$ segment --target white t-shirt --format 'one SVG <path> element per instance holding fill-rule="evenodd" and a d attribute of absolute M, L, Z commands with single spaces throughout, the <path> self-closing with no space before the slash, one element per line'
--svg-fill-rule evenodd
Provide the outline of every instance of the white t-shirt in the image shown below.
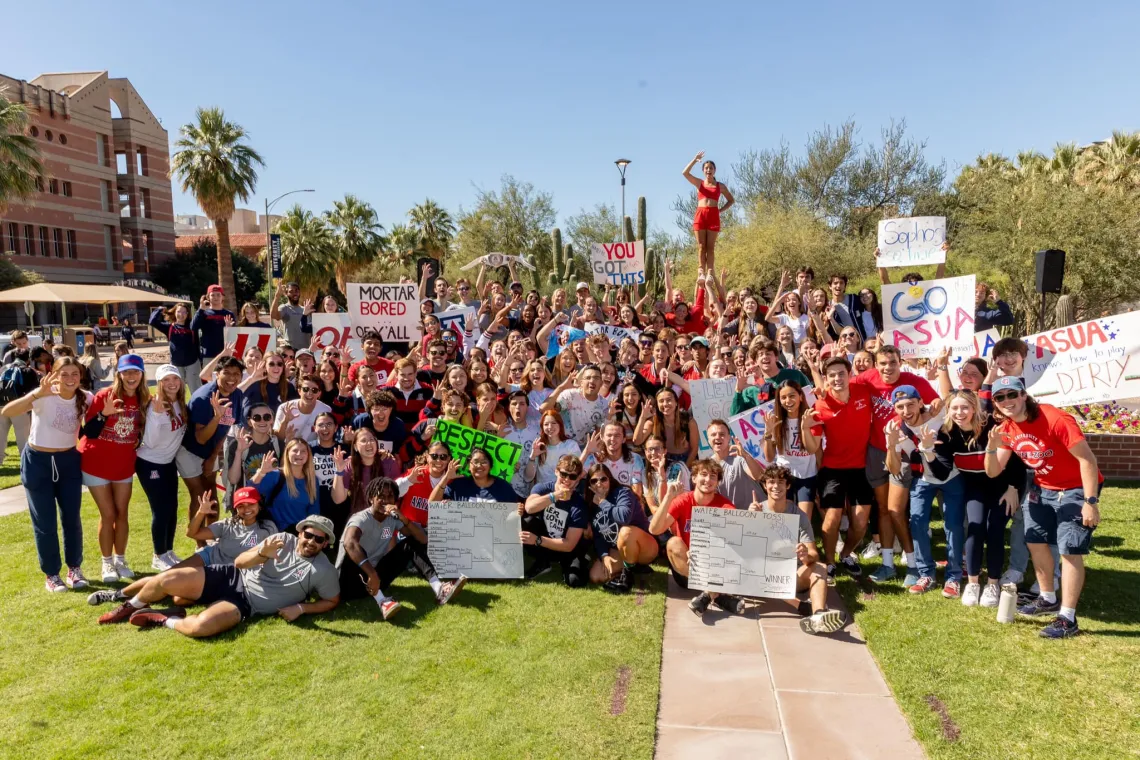
<path fill-rule="evenodd" d="M 152 401 L 147 412 L 143 438 L 136 453 L 138 457 L 154 464 L 166 464 L 174 460 L 184 438 L 186 420 L 179 415 L 177 405 L 170 404 L 169 412 L 158 410 L 158 404 Z"/>
<path fill-rule="evenodd" d="M 602 462 L 608 468 L 615 479 L 622 485 L 629 487 L 643 485 L 645 478 L 645 464 L 643 458 L 635 453 L 631 453 L 630 461 L 625 461 L 622 457 L 612 461 L 608 460 Z M 587 470 L 599 461 L 598 456 L 592 455 L 584 463 L 584 469 Z"/>
<path fill-rule="evenodd" d="M 806 338 L 809 322 L 809 318 L 807 314 L 802 314 L 798 317 L 792 317 L 784 312 L 777 315 L 778 323 L 777 327 L 786 326 L 790 328 L 792 332 L 795 344 L 798 345 Z"/>
<path fill-rule="evenodd" d="M 513 423 L 509 423 L 510 431 L 499 436 L 507 440 L 521 445 L 522 452 L 518 461 L 515 466 L 514 474 L 509 482 L 520 498 L 524 498 L 530 494 L 530 484 L 526 479 L 525 474 L 526 466 L 529 461 L 533 444 L 540 434 L 540 429 L 536 420 L 520 429 L 514 427 Z"/>
<path fill-rule="evenodd" d="M 580 389 L 572 388 L 562 393 L 558 400 L 558 406 L 565 425 L 567 436 L 577 441 L 580 446 L 585 445 L 589 436 L 605 421 L 609 407 L 609 401 L 599 394 L 596 400 L 591 402 L 584 395 Z"/>
<path fill-rule="evenodd" d="M 533 410 L 538 411 L 542 405 L 554 390 L 550 388 L 539 388 L 528 392 L 528 398 L 530 406 Z"/>
<path fill-rule="evenodd" d="M 900 455 L 904 472 L 910 469 L 910 456 L 917 448 L 906 431 L 911 430 L 920 439 L 923 429 L 933 429 L 937 435 L 938 428 L 943 424 L 945 417 L 945 409 L 922 425 L 912 428 L 908 425 L 902 423 L 903 436 L 896 448 Z M 940 480 L 933 476 L 928 463 L 924 461 L 922 479 L 933 484 L 941 484 L 949 481 L 958 475 L 957 468 L 953 468 L 948 478 Z"/>
<path fill-rule="evenodd" d="M 558 444 L 546 448 L 545 462 L 536 461 L 536 477 L 532 484 L 540 484 L 555 480 L 555 472 L 558 460 L 564 455 L 581 456 L 581 449 L 576 441 L 569 439 Z"/>
<path fill-rule="evenodd" d="M 275 417 L 274 429 L 278 430 L 285 424 L 287 411 L 295 409 L 298 413 L 292 422 L 294 435 L 303 439 L 311 446 L 316 444 L 318 437 L 313 427 L 316 418 L 319 414 L 332 411 L 330 407 L 319 400 L 315 402 L 313 410 L 306 414 L 300 410 L 301 400 L 292 400 L 283 403 L 279 406 Z"/>
<path fill-rule="evenodd" d="M 65 400 L 55 395 L 45 395 L 33 401 L 31 423 L 28 443 L 41 448 L 54 449 L 65 449 L 77 446 L 77 437 L 84 421 L 79 417 L 75 397 Z M 76 391 L 84 393 L 88 408 L 92 402 L 94 397 L 92 393 L 85 391 Z"/>
<path fill-rule="evenodd" d="M 776 464 L 788 468 L 792 476 L 798 479 L 805 479 L 815 476 L 818 472 L 818 464 L 817 455 L 809 452 L 803 447 L 802 438 L 800 434 L 800 419 L 787 418 L 785 422 L 783 453 L 777 452 Z"/>

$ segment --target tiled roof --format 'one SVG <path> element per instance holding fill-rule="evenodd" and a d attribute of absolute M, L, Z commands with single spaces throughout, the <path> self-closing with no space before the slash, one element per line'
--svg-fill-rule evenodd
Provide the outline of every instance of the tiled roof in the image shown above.
<path fill-rule="evenodd" d="M 238 249 L 248 249 L 259 251 L 265 247 L 265 235 L 258 233 L 231 233 L 229 237 L 231 248 Z M 175 249 L 179 251 L 191 249 L 196 241 L 204 238 L 212 241 L 216 239 L 216 232 L 212 232 L 183 236 L 176 236 Z"/>

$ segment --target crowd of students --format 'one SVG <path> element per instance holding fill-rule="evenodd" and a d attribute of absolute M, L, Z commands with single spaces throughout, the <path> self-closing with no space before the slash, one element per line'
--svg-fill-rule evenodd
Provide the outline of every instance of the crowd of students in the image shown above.
<path fill-rule="evenodd" d="M 427 555 L 427 505 L 438 500 L 518 503 L 530 579 L 559 568 L 568 587 L 596 584 L 621 594 L 655 561 L 666 563 L 676 582 L 687 588 L 691 512 L 697 506 L 800 513 L 797 582 L 806 633 L 833 632 L 847 623 L 843 612 L 827 608 L 826 588 L 840 572 L 857 577 L 874 560 L 873 583 L 901 583 L 912 595 L 940 591 L 967 606 L 996 607 L 999 582 L 1022 582 L 1031 555 L 1037 580 L 1018 611 L 1051 620 L 1041 635 L 1059 639 L 1079 632 L 1076 614 L 1103 479 L 1073 417 L 1028 395 L 1021 377 L 1026 347 L 1019 339 L 1002 338 L 989 361 L 970 358 L 952 384 L 947 355 L 917 363 L 878 341 L 883 319 L 874 290 L 849 294 L 841 273 L 816 289 L 811 268 L 784 277 L 771 297 L 746 286 L 733 290 L 712 272 L 699 273 L 691 300 L 672 284 L 672 267 L 665 267 L 665 301 L 654 304 L 623 288 L 557 290 L 548 298 L 513 281 L 421 279 L 423 337 L 410 345 L 388 345 L 372 330 L 361 334 L 360 353 L 312 342 L 311 303 L 302 305 L 296 284 L 279 287 L 270 312 L 283 338 L 264 355 L 252 343 L 240 357 L 223 337 L 227 325 L 265 326 L 253 304 L 236 316 L 222 307 L 222 289 L 213 285 L 194 313 L 186 304 L 156 310 L 149 323 L 169 337 L 171 362 L 158 368 L 150 390 L 139 355 L 118 355 L 109 388 L 85 390 L 81 362 L 66 354 L 38 367 L 19 344 L 4 360 L 27 366 L 39 382 L 3 406 L 2 414 L 28 433 L 21 457 L 40 569 L 50 592 L 85 588 L 80 497 L 86 485 L 98 509 L 101 588 L 88 601 L 118 603 L 99 622 L 165 626 L 190 636 L 211 636 L 255 615 L 277 614 L 288 620 L 329 610 L 342 599 L 372 596 L 385 620 L 401 609 L 390 583 L 410 571 L 430 584 L 440 605 L 454 599 L 467 580 L 442 581 Z M 770 402 L 760 460 L 733 442 L 726 421 L 714 420 L 705 431 L 712 456 L 698 458 L 700 432 L 690 413 L 690 381 L 735 376 L 734 414 Z M 472 450 L 464 476 L 448 447 L 434 437 L 441 419 L 486 431 L 521 445 L 522 455 L 509 481 L 492 476 L 488 452 Z M 150 501 L 154 575 L 139 579 L 126 560 L 129 504 L 135 476 Z M 689 607 L 740 613 L 746 601 L 727 594 L 700 592 Z M 936 498 L 946 525 L 945 560 L 934 555 L 929 527 Z M 470 305 L 478 311 L 462 328 L 441 329 L 440 313 Z M 979 287 L 978 315 L 1008 312 L 985 285 Z M 188 558 L 174 555 L 174 539 L 181 524 L 199 549 Z M 596 322 L 630 329 L 617 343 L 591 328 Z M 184 519 L 178 500 L 179 478 L 190 492 Z"/>

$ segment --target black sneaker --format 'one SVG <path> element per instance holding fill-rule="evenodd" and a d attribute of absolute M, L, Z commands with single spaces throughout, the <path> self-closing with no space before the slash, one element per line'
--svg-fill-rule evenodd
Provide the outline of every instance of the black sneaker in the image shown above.
<path fill-rule="evenodd" d="M 1017 615 L 1021 617 L 1043 617 L 1055 615 L 1060 611 L 1060 603 L 1059 599 L 1051 603 L 1046 602 L 1042 597 L 1038 596 L 1032 601 L 1022 606 L 1017 609 Z"/>
<path fill-rule="evenodd" d="M 1071 621 L 1061 615 L 1057 615 L 1049 625 L 1039 631 L 1039 635 L 1044 638 L 1051 639 L 1062 639 L 1077 635 L 1081 632 L 1075 619 Z"/>
<path fill-rule="evenodd" d="M 832 564 L 827 565 L 826 582 L 828 586 L 836 586 L 836 576 L 837 572 L 836 565 Z"/>
<path fill-rule="evenodd" d="M 549 561 L 543 558 L 544 559 L 536 559 L 531 566 L 530 570 L 525 575 L 525 580 L 533 580 L 551 571 L 551 565 Z"/>
<path fill-rule="evenodd" d="M 858 561 L 853 554 L 849 554 L 841 559 L 841 569 L 852 577 L 859 577 L 862 575 L 862 571 Z"/>
<path fill-rule="evenodd" d="M 688 604 L 690 610 L 696 615 L 701 616 L 704 614 L 712 600 L 708 592 L 701 592 L 698 596 L 694 597 Z"/>
<path fill-rule="evenodd" d="M 716 607 L 726 612 L 739 615 L 744 613 L 745 609 L 745 604 L 743 599 L 727 594 L 719 594 L 712 602 Z"/>
<path fill-rule="evenodd" d="M 105 590 L 99 590 L 92 593 L 87 597 L 87 604 L 94 606 L 116 601 L 125 601 L 126 597 L 120 589 L 109 589 Z"/>
<path fill-rule="evenodd" d="M 632 575 L 627 569 L 623 568 L 616 577 L 602 585 L 606 590 L 618 593 L 628 593 L 632 587 Z"/>

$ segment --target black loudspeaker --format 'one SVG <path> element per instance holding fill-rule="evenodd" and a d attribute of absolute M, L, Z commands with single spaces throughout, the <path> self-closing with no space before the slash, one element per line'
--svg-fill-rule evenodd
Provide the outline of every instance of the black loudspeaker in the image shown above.
<path fill-rule="evenodd" d="M 1051 249 L 1036 251 L 1036 289 L 1038 293 L 1061 293 L 1063 284 L 1066 251 Z"/>

